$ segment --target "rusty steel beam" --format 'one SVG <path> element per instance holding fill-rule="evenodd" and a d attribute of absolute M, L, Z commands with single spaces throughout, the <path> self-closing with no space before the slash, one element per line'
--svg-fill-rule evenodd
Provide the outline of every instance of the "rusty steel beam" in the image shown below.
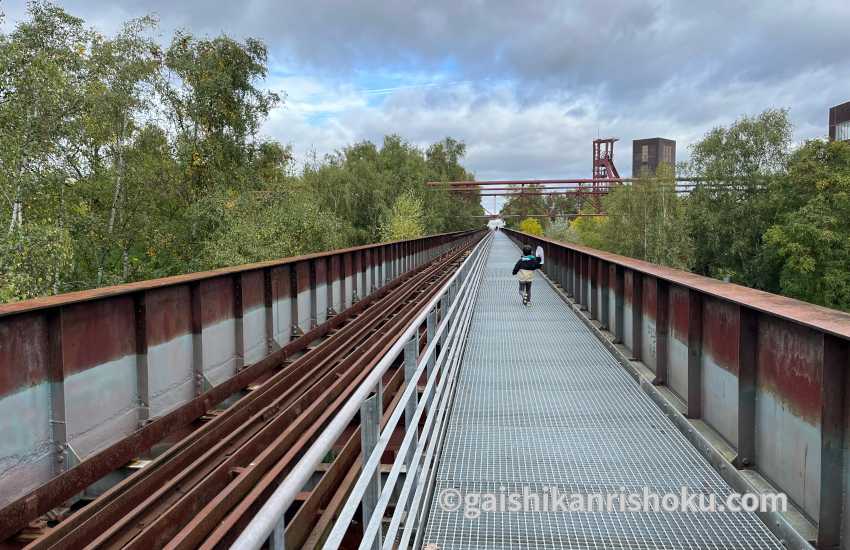
<path fill-rule="evenodd" d="M 580 194 L 608 191 L 622 187 L 622 185 L 609 185 L 588 187 L 555 185 L 529 188 L 519 187 L 489 187 L 481 189 L 463 186 L 456 187 L 439 188 L 438 190 L 444 192 L 475 194 L 483 191 L 487 192 L 508 191 L 512 191 L 518 194 L 531 193 L 537 191 L 573 191 Z M 678 184 L 672 185 L 677 190 L 690 190 L 702 187 L 714 189 L 714 186 L 707 186 L 704 184 Z"/>
<path fill-rule="evenodd" d="M 850 481 L 845 467 L 846 439 L 848 431 L 845 414 L 850 396 L 846 395 L 847 382 L 850 378 L 847 373 L 850 362 L 850 345 L 847 341 L 826 335 L 822 341 L 822 376 L 823 382 L 821 386 L 821 466 L 818 538 L 817 548 L 840 548 L 847 539 L 842 540 L 842 516 L 835 511 L 843 510 L 842 501 Z"/>
<path fill-rule="evenodd" d="M 666 281 L 656 280 L 656 302 L 655 306 L 656 314 L 656 367 L 654 384 L 659 385 L 667 384 L 670 378 L 669 373 L 669 348 L 670 318 L 669 285 Z"/>
<path fill-rule="evenodd" d="M 391 242 L 366 245 L 290 257 L 278 260 L 272 260 L 217 269 L 142 281 L 31 299 L 7 304 L 0 304 L 0 317 L 89 301 L 182 284 L 199 281 L 236 273 L 294 264 L 298 262 L 324 258 L 339 254 L 369 250 L 379 250 L 405 241 L 395 241 Z M 412 239 L 416 241 L 429 241 L 441 239 L 448 241 L 455 240 L 470 235 L 476 231 L 459 231 Z"/>
<path fill-rule="evenodd" d="M 702 376 L 703 330 L 703 301 L 701 292 L 687 290 L 688 302 L 687 347 L 688 351 L 687 362 L 687 417 L 691 419 L 697 419 L 702 417 Z"/>
<path fill-rule="evenodd" d="M 749 308 L 739 306 L 738 371 L 739 382 L 738 387 L 738 436 L 737 447 L 738 453 L 733 462 L 736 467 L 745 468 L 754 464 L 756 460 L 755 436 L 756 432 L 756 412 L 757 378 L 759 323 L 758 313 Z"/>
<path fill-rule="evenodd" d="M 457 186 L 465 186 L 469 187 L 482 186 L 507 185 L 537 185 L 568 184 L 619 183 L 654 180 L 658 178 L 616 178 L 583 178 L 561 179 L 539 179 L 517 180 L 484 180 L 480 181 L 468 180 L 450 181 L 446 182 L 434 181 L 427 182 L 426 185 L 432 187 Z M 712 181 L 706 178 L 694 177 L 675 177 L 673 180 L 683 182 L 693 182 Z M 660 178 L 661 179 L 669 180 L 669 178 Z"/>

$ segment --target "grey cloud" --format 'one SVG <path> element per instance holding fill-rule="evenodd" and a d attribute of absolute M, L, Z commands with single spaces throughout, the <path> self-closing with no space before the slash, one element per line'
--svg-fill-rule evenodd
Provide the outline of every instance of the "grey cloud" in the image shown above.
<path fill-rule="evenodd" d="M 274 63 L 323 82 L 360 82 L 364 74 L 397 70 L 458 80 L 464 84 L 390 92 L 378 106 L 344 109 L 318 128 L 290 114 L 276 116 L 265 129 L 280 139 L 322 153 L 356 139 L 379 140 L 385 133 L 398 133 L 420 144 L 452 135 L 468 142 L 470 166 L 482 177 L 518 177 L 581 176 L 590 173 L 590 141 L 599 132 L 622 138 L 616 153 L 621 173 L 629 173 L 630 139 L 659 135 L 679 140 L 679 158 L 687 156 L 687 146 L 711 127 L 771 107 L 790 107 L 799 139 L 824 135 L 827 106 L 850 99 L 850 65 L 845 38 L 850 22 L 850 3 L 844 1 L 715 0 L 711 2 L 644 0 L 606 0 L 515 2 L 432 0 L 427 2 L 299 0 L 249 0 L 245 2 L 65 0 L 62 4 L 105 32 L 116 28 L 121 20 L 151 12 L 159 14 L 164 37 L 177 27 L 187 27 L 197 33 L 261 37 L 269 46 Z M 3 7 L 11 20 L 22 13 L 21 2 Z"/>
<path fill-rule="evenodd" d="M 268 42 L 279 59 L 335 74 L 371 67 L 406 66 L 415 63 L 434 70 L 454 62 L 462 73 L 476 77 L 521 78 L 525 85 L 547 86 L 594 87 L 605 81 L 611 95 L 632 94 L 657 86 L 677 74 L 709 75 L 716 85 L 731 80 L 756 81 L 783 78 L 810 67 L 848 66 L 845 40 L 850 4 L 839 0 L 822 3 L 720 0 L 712 2 L 585 0 L 575 2 L 551 1 L 532 2 L 434 1 L 424 2 L 307 0 L 227 2 L 154 0 L 134 1 L 69 0 L 62 3 L 74 12 L 108 25 L 111 18 L 157 12 L 165 29 L 186 26 L 200 32 L 259 36 Z"/>

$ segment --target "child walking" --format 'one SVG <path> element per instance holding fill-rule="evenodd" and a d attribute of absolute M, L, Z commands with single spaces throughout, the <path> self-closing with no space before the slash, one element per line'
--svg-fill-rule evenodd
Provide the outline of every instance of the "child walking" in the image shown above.
<path fill-rule="evenodd" d="M 532 247 L 529 245 L 524 245 L 522 251 L 523 255 L 514 266 L 512 274 L 516 276 L 519 282 L 519 291 L 523 301 L 523 305 L 528 306 L 530 302 L 531 285 L 534 275 L 533 271 L 540 268 L 540 258 L 532 254 Z"/>

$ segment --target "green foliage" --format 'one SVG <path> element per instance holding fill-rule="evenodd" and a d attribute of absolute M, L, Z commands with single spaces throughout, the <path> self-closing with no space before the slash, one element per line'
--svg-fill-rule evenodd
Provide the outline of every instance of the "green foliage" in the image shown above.
<path fill-rule="evenodd" d="M 687 230 L 685 202 L 676 195 L 672 167 L 660 165 L 656 176 L 616 188 L 603 199 L 603 209 L 608 216 L 595 216 L 595 210 L 588 204 L 566 229 L 551 232 L 553 237 L 563 241 L 579 243 L 588 246 L 646 260 L 651 262 L 685 269 L 690 266 L 692 245 Z"/>
<path fill-rule="evenodd" d="M 778 259 L 779 290 L 784 294 L 808 301 L 835 308 L 850 310 L 850 144 L 843 142 L 829 143 L 819 140 L 808 142 L 791 156 L 787 176 L 779 180 L 770 190 L 770 195 L 779 214 L 775 222 L 765 233 L 765 254 Z"/>
<path fill-rule="evenodd" d="M 370 142 L 358 143 L 326 158 L 324 164 L 306 168 L 303 177 L 308 186 L 316 189 L 323 208 L 335 213 L 338 218 L 350 222 L 344 232 L 348 241 L 357 244 L 381 240 L 381 222 L 385 221 L 398 197 L 411 192 L 422 199 L 424 232 L 429 234 L 468 229 L 483 224 L 471 216 L 483 214 L 479 198 L 476 194 L 460 195 L 425 186 L 425 182 L 471 179 L 471 174 L 467 173 L 460 164 L 465 148 L 464 144 L 448 138 L 431 146 L 424 152 L 396 136 L 387 136 L 381 148 Z"/>
<path fill-rule="evenodd" d="M 398 196 L 387 218 L 381 226 L 381 241 L 392 241 L 418 238 L 425 234 L 423 219 L 423 207 L 422 200 L 410 191 Z"/>
<path fill-rule="evenodd" d="M 534 235 L 541 236 L 543 235 L 543 228 L 539 221 L 535 218 L 524 218 L 519 224 L 519 229 L 520 231 Z"/>
<path fill-rule="evenodd" d="M 0 235 L 0 298 L 4 301 L 280 257 L 379 240 L 381 220 L 389 220 L 387 232 L 403 235 L 450 231 L 482 225 L 472 216 L 483 213 L 477 196 L 456 196 L 426 187 L 425 181 L 473 178 L 461 165 L 466 146 L 448 137 L 423 151 L 394 136 L 388 136 L 380 148 L 369 142 L 358 143 L 295 174 L 290 149 L 260 136 L 259 129 L 282 97 L 263 89 L 268 54 L 264 44 L 250 37 L 240 41 L 223 35 L 209 39 L 178 31 L 164 49 L 156 41 L 157 21 L 149 17 L 129 21 L 114 36 L 102 36 L 54 4 L 40 0 L 29 3 L 29 18 L 0 38 Z"/>
<path fill-rule="evenodd" d="M 575 243 L 579 243 L 580 241 L 579 237 L 569 221 L 565 220 L 557 220 L 549 225 L 544 231 L 544 236 L 551 239 L 563 242 Z"/>
<path fill-rule="evenodd" d="M 607 221 L 605 217 L 597 216 L 593 215 L 594 211 L 592 207 L 585 207 L 570 223 L 570 229 L 575 238 L 574 242 L 594 248 L 605 249 L 609 249 L 610 247 L 606 239 L 605 226 Z"/>
<path fill-rule="evenodd" d="M 523 194 L 519 194 L 509 198 L 501 208 L 500 213 L 505 219 L 507 226 L 518 229 L 527 216 L 545 216 L 549 214 L 544 196 L 546 195 Z M 525 189 L 530 192 L 537 192 L 541 190 L 543 186 L 527 186 Z M 547 223 L 546 218 L 539 218 L 545 223 Z M 542 225 L 539 221 L 537 225 Z"/>
<path fill-rule="evenodd" d="M 687 229 L 686 204 L 676 193 L 671 166 L 660 165 L 655 178 L 639 180 L 630 185 L 618 187 L 603 199 L 603 208 L 608 215 L 600 227 L 600 243 L 588 244 L 618 253 L 677 268 L 688 269 L 692 258 L 692 242 Z"/>
<path fill-rule="evenodd" d="M 33 225 L 12 232 L 0 238 L 0 303 L 20 299 L 33 298 L 41 295 L 55 293 L 60 274 L 69 269 L 73 256 L 70 237 L 66 231 L 46 225 Z"/>
<path fill-rule="evenodd" d="M 201 270 L 273 259 L 342 247 L 346 244 L 341 235 L 341 222 L 330 213 L 320 210 L 312 194 L 304 190 L 282 188 L 259 194 L 250 193 L 238 195 L 231 192 L 219 194 L 205 204 L 221 216 L 221 223 L 215 232 L 206 239 L 202 247 L 202 253 L 191 268 Z"/>
<path fill-rule="evenodd" d="M 784 172 L 790 148 L 791 126 L 786 110 L 768 110 L 756 117 L 744 117 L 726 128 L 715 128 L 693 147 L 691 171 L 709 180 L 695 190 L 688 199 L 687 218 L 694 245 L 693 267 L 698 272 L 717 277 L 728 277 L 735 282 L 764 289 L 776 289 L 776 267 L 764 253 L 762 237 L 776 215 L 764 190 Z"/>
<path fill-rule="evenodd" d="M 546 187 L 539 185 L 529 185 L 524 187 L 525 191 L 529 192 L 510 197 L 501 208 L 500 213 L 506 220 L 508 227 L 517 228 L 525 216 L 536 216 L 544 231 L 548 231 L 550 224 L 559 222 L 565 224 L 570 217 L 578 212 L 580 204 L 573 195 L 553 195 L 531 194 L 545 191 Z"/>

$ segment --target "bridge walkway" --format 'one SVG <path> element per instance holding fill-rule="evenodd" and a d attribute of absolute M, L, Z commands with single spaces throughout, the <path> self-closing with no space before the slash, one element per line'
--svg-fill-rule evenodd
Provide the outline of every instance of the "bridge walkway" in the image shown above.
<path fill-rule="evenodd" d="M 492 245 L 470 332 L 438 470 L 424 538 L 425 547 L 443 550 L 523 548 L 532 549 L 781 549 L 781 543 L 754 514 L 742 512 L 675 512 L 610 510 L 568 511 L 555 509 L 556 495 L 623 494 L 680 494 L 684 486 L 690 494 L 713 495 L 722 506 L 732 489 L 677 429 L 539 273 L 533 283 L 531 308 L 523 308 L 511 270 L 520 252 L 505 235 L 497 234 Z M 517 500 L 526 510 L 515 511 Z"/>

